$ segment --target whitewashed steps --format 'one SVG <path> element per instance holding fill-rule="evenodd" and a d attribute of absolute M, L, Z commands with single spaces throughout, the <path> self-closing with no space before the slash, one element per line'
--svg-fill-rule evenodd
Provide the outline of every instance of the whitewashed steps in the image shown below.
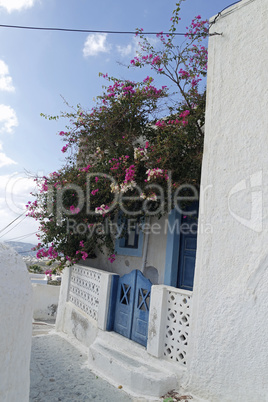
<path fill-rule="evenodd" d="M 160 397 L 169 391 L 178 387 L 178 376 L 172 371 L 166 369 L 166 362 L 160 359 L 155 358 L 149 355 L 144 347 L 113 332 L 101 332 L 95 341 L 89 348 L 89 365 L 91 370 L 103 377 L 116 386 L 122 386 L 125 391 L 131 394 L 148 398 Z"/>

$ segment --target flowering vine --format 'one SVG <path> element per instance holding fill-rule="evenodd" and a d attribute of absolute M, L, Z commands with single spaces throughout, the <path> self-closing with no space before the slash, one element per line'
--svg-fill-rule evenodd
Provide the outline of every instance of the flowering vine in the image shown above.
<path fill-rule="evenodd" d="M 130 61 L 130 65 L 142 68 L 149 65 L 153 72 L 167 78 L 177 87 L 176 97 L 169 103 L 171 99 L 167 86 L 155 87 L 153 77 L 147 75 L 142 82 L 116 79 L 105 74 L 100 74 L 108 83 L 104 91 L 97 99 L 96 106 L 88 112 L 78 105 L 77 111 L 61 114 L 71 122 L 67 128 L 59 133 L 64 143 L 62 150 L 66 157 L 66 165 L 58 171 L 37 179 L 39 190 L 35 193 L 36 201 L 27 203 L 28 215 L 40 222 L 39 242 L 37 249 L 37 256 L 59 261 L 59 268 L 75 263 L 81 259 L 93 258 L 100 252 L 105 252 L 111 264 L 115 261 L 114 241 L 118 231 L 114 225 L 117 221 L 118 213 L 137 218 L 154 215 L 160 216 L 167 213 L 172 207 L 168 201 L 168 197 L 185 183 L 199 186 L 202 155 L 205 102 L 205 92 L 201 82 L 206 73 L 207 53 L 203 42 L 208 32 L 208 24 L 198 16 L 189 25 L 184 43 L 176 44 L 174 32 L 180 20 L 179 15 L 181 0 L 174 11 L 171 21 L 170 35 L 164 35 L 160 32 L 157 36 L 162 48 L 154 48 L 143 34 L 143 29 L 136 30 L 140 40 L 140 53 Z M 161 115 L 164 100 L 166 113 Z"/>

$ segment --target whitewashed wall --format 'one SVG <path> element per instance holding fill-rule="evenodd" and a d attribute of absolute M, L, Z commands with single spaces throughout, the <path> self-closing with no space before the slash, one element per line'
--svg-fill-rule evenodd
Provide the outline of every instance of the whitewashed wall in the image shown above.
<path fill-rule="evenodd" d="M 29 277 L 31 281 L 31 283 L 37 283 L 45 285 L 47 284 L 47 275 L 43 274 L 41 274 L 29 273 Z"/>
<path fill-rule="evenodd" d="M 149 234 L 148 245 L 148 249 L 146 261 L 146 267 L 143 274 L 155 284 L 164 284 L 165 261 L 166 253 L 167 227 L 166 216 L 160 219 L 152 217 L 150 222 L 152 229 L 152 233 Z M 86 262 L 80 261 L 80 264 L 96 268 L 110 272 L 116 273 L 121 276 L 135 269 L 141 270 L 143 265 L 143 260 L 145 252 L 145 237 L 144 235 L 143 250 L 143 255 L 140 257 L 121 255 L 117 254 L 114 262 L 110 263 L 107 255 L 99 253 L 97 259 L 87 259 Z M 158 277 L 155 281 L 154 267 L 157 271 L 156 273 Z"/>
<path fill-rule="evenodd" d="M 212 225 L 213 233 L 200 233 L 198 243 L 192 317 L 190 373 L 189 390 L 210 401 L 228 402 L 268 401 L 268 316 L 267 312 L 268 300 L 268 115 L 268 2 L 263 0 L 244 0 L 224 11 L 210 31 L 223 34 L 210 37 L 209 46 L 208 86 L 204 157 L 202 175 L 202 188 L 208 187 L 200 206 L 200 219 Z"/>
<path fill-rule="evenodd" d="M 0 287 L 0 316 L 1 318 L 0 329 L 0 402 L 29 402 L 30 373 L 30 359 L 32 332 L 32 289 L 30 280 L 26 266 L 19 255 L 12 249 L 0 243 L 0 270 L 1 274 Z"/>
<path fill-rule="evenodd" d="M 60 286 L 49 285 L 45 285 L 38 283 L 32 283 L 33 291 L 33 318 L 36 320 L 52 320 L 56 318 L 57 311 L 60 291 Z"/>

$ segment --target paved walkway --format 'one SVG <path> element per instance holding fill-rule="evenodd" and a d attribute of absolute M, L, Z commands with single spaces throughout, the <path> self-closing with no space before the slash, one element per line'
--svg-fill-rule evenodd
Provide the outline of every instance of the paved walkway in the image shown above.
<path fill-rule="evenodd" d="M 72 344 L 55 332 L 53 324 L 41 324 L 34 323 L 33 328 L 31 368 L 30 402 L 55 402 L 59 401 L 68 402 L 84 402 L 88 401 L 101 402 L 121 402 L 138 401 L 125 393 L 123 389 L 117 389 L 102 379 L 93 374 L 86 366 L 87 360 L 86 350 L 78 349 Z"/>

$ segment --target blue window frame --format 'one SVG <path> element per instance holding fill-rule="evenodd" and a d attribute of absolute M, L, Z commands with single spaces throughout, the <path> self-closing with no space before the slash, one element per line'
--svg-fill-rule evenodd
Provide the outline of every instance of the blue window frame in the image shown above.
<path fill-rule="evenodd" d="M 124 237 L 116 239 L 115 250 L 118 255 L 124 255 L 140 257 L 142 256 L 143 248 L 143 233 L 141 229 L 141 222 L 132 218 L 128 219 L 121 216 L 118 219 L 118 223 L 120 226 L 124 225 L 125 233 Z"/>

